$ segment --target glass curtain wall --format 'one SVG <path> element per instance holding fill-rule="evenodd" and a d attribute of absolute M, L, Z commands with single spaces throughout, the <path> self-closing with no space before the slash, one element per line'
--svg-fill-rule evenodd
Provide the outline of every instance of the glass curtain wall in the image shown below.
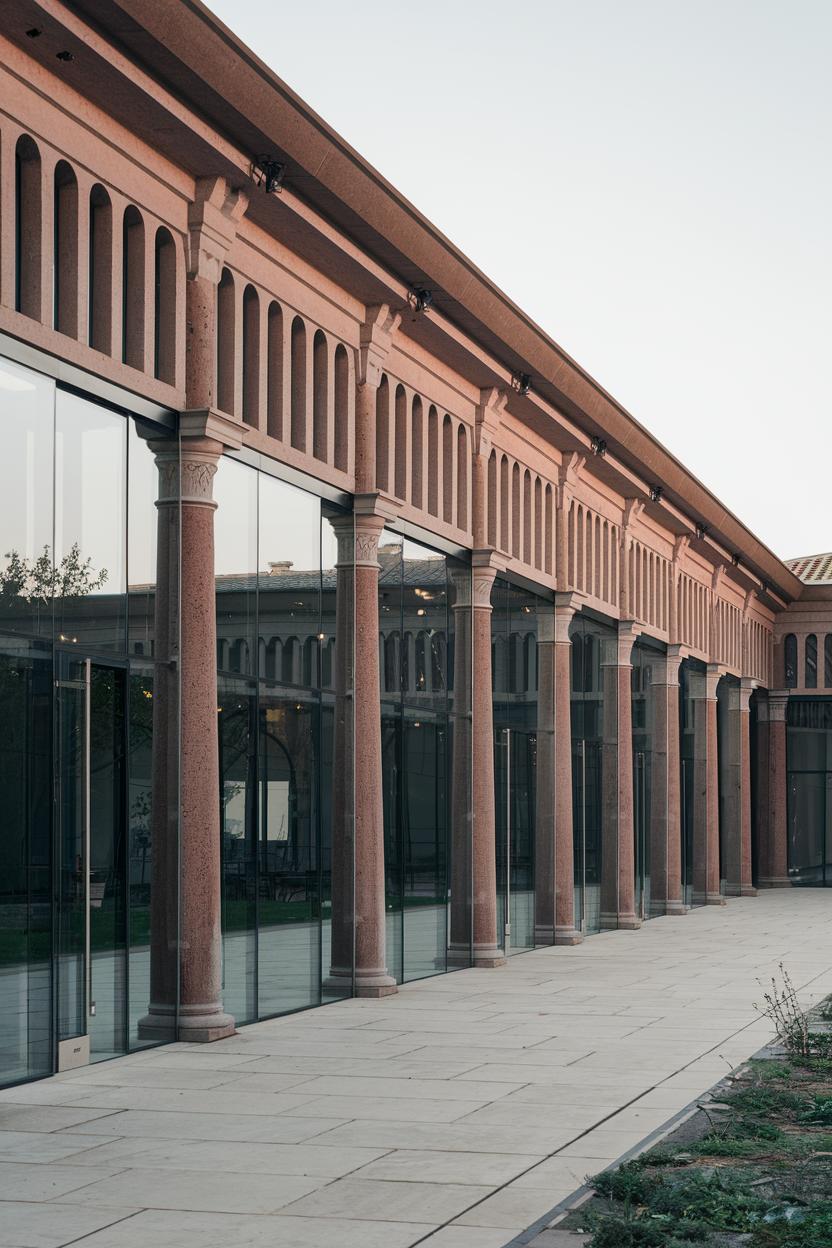
<path fill-rule="evenodd" d="M 575 864 L 575 925 L 585 933 L 595 933 L 608 926 L 615 926 L 617 909 L 617 718 L 617 672 L 613 662 L 617 649 L 617 632 L 613 626 L 578 612 L 570 625 L 572 656 L 571 714 L 572 724 L 573 830 Z"/>
<path fill-rule="evenodd" d="M 724 676 L 718 681 L 717 690 L 718 790 L 719 794 L 720 870 L 720 888 L 723 895 L 738 896 L 741 892 L 741 796 L 740 683 L 738 677 Z"/>
<path fill-rule="evenodd" d="M 471 962 L 471 730 L 470 726 L 471 568 L 455 558 L 386 531 L 379 546 L 379 639 L 388 970 L 399 982 L 430 976 Z"/>
<path fill-rule="evenodd" d="M 553 609 L 533 593 L 498 577 L 492 589 L 492 676 L 495 743 L 495 821 L 498 910 L 498 939 L 507 954 L 525 951 L 535 946 L 535 862 L 537 807 L 538 732 L 538 607 Z"/>
<path fill-rule="evenodd" d="M 352 581 L 352 515 L 307 492 L 245 464 L 224 457 L 215 478 L 216 518 L 215 541 L 221 837 L 223 876 L 224 1004 L 240 1023 L 301 1009 L 352 993 Z"/>
<path fill-rule="evenodd" d="M 156 455 L 176 471 L 176 438 L 57 385 L 32 371 L 2 360 L 0 367 L 0 417 L 6 419 L 0 481 L 4 517 L 0 579 L 0 799 L 5 828 L 0 846 L 0 1083 L 32 1078 L 62 1065 L 104 1058 L 175 1036 L 177 998 L 178 830 L 178 690 L 175 660 L 178 589 L 178 504 L 155 506 L 159 494 Z"/>
<path fill-rule="evenodd" d="M 807 886 L 832 886 L 832 699 L 791 697 L 788 702 L 787 735 L 788 869 L 792 884 Z"/>
<path fill-rule="evenodd" d="M 663 860 L 662 847 L 656 843 L 666 833 L 666 796 L 653 790 L 654 750 L 661 747 L 656 735 L 656 711 L 654 673 L 655 665 L 665 662 L 661 650 L 640 637 L 633 646 L 631 683 L 632 697 L 633 811 L 635 879 L 635 913 L 645 921 L 658 912 L 652 905 L 651 870 L 654 845 Z"/>
<path fill-rule="evenodd" d="M 681 831 L 682 845 L 682 889 L 684 902 L 688 907 L 704 904 L 705 892 L 706 835 L 705 776 L 705 664 L 695 659 L 684 659 L 680 665 L 679 678 Z"/>

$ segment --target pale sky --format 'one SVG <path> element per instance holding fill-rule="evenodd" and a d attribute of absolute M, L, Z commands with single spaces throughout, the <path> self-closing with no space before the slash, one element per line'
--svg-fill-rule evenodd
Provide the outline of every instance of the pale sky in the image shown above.
<path fill-rule="evenodd" d="M 407 5 L 390 0 L 324 0 L 292 5 L 264 0 L 209 0 L 216 14 L 782 557 L 832 550 L 829 357 L 832 326 L 832 1 L 828 0 L 517 0 L 425 0 Z"/>

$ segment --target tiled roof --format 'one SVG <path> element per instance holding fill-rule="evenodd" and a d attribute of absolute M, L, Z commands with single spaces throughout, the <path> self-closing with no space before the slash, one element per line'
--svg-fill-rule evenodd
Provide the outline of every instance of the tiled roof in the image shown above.
<path fill-rule="evenodd" d="M 809 584 L 832 584 L 832 552 L 825 553 L 784 560 L 786 565 L 803 582 Z"/>

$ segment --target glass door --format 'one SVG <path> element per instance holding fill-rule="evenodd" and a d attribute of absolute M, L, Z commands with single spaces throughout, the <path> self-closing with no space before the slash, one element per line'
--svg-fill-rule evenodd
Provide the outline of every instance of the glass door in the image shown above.
<path fill-rule="evenodd" d="M 789 775 L 788 796 L 788 826 L 789 830 L 788 857 L 789 874 L 793 884 L 807 886 L 832 886 L 832 793 L 832 771 L 799 772 L 791 771 Z"/>
<path fill-rule="evenodd" d="M 534 948 L 535 857 L 536 734 L 520 730 L 500 728 L 495 733 L 495 815 L 499 943 L 502 932 L 506 955 Z"/>
<path fill-rule="evenodd" d="M 598 740 L 572 739 L 573 809 L 573 833 L 575 884 L 575 926 L 585 934 L 595 934 L 601 930 L 602 831 L 601 812 L 601 744 Z"/>
<path fill-rule="evenodd" d="M 644 752 L 636 752 L 633 757 L 633 797 L 635 868 L 635 913 L 642 921 L 650 917 L 650 876 L 649 845 L 647 823 L 647 792 L 646 761 Z"/>
<path fill-rule="evenodd" d="M 127 1049 L 126 873 L 126 669 L 61 652 L 57 659 L 57 903 L 56 908 L 58 1069 L 63 1069 L 124 1053 Z"/>

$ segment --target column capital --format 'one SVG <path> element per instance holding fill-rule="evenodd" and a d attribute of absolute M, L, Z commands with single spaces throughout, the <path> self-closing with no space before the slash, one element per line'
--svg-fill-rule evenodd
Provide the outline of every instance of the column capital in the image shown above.
<path fill-rule="evenodd" d="M 570 645 L 569 628 L 573 618 L 580 608 L 579 595 L 572 591 L 557 591 L 554 598 L 555 612 L 555 640 L 556 644 Z"/>
<path fill-rule="evenodd" d="M 642 631 L 641 627 L 631 620 L 618 622 L 617 631 L 617 636 L 613 638 L 601 638 L 601 666 L 608 666 L 627 667 L 631 666 L 632 650 L 636 640 Z"/>
<path fill-rule="evenodd" d="M 538 645 L 552 643 L 556 640 L 556 620 L 554 603 L 546 600 L 539 600 L 536 611 L 537 631 L 537 639 Z"/>
<path fill-rule="evenodd" d="M 658 654 L 652 657 L 652 670 L 651 687 L 679 687 L 679 671 L 682 660 L 682 656 L 677 652 L 681 647 L 669 646 L 666 654 Z"/>
<path fill-rule="evenodd" d="M 705 700 L 717 700 L 717 686 L 721 677 L 725 674 L 726 670 L 721 664 L 710 663 L 706 665 L 705 682 Z"/>
<path fill-rule="evenodd" d="M 380 304 L 367 307 L 364 321 L 360 329 L 360 343 L 358 351 L 356 381 L 358 386 L 367 386 L 374 390 L 379 387 L 382 373 L 391 349 L 393 336 L 401 322 L 401 311 L 392 311 L 388 304 Z"/>
<path fill-rule="evenodd" d="M 216 510 L 217 504 L 213 498 L 213 481 L 222 452 L 222 444 L 208 439 L 182 442 L 181 447 L 165 442 L 152 443 L 159 475 L 159 488 L 156 508 L 179 505 L 200 506 Z"/>
<path fill-rule="evenodd" d="M 495 552 L 488 550 L 473 551 L 472 562 L 472 605 L 474 609 L 491 611 L 491 591 L 498 572 L 503 571 L 505 567 L 505 561 Z"/>
<path fill-rule="evenodd" d="M 187 273 L 190 279 L 202 278 L 217 286 L 229 250 L 236 236 L 239 223 L 248 205 L 248 196 L 243 190 L 230 188 L 225 178 L 220 175 L 196 179 L 195 197 L 188 207 Z"/>
<path fill-rule="evenodd" d="M 740 681 L 739 702 L 740 710 L 744 713 L 750 713 L 750 700 L 753 693 L 759 686 L 760 682 L 753 678 L 747 677 L 742 677 Z"/>
<path fill-rule="evenodd" d="M 789 691 L 769 691 L 768 698 L 768 716 L 769 722 L 780 722 L 785 723 L 789 698 Z"/>

